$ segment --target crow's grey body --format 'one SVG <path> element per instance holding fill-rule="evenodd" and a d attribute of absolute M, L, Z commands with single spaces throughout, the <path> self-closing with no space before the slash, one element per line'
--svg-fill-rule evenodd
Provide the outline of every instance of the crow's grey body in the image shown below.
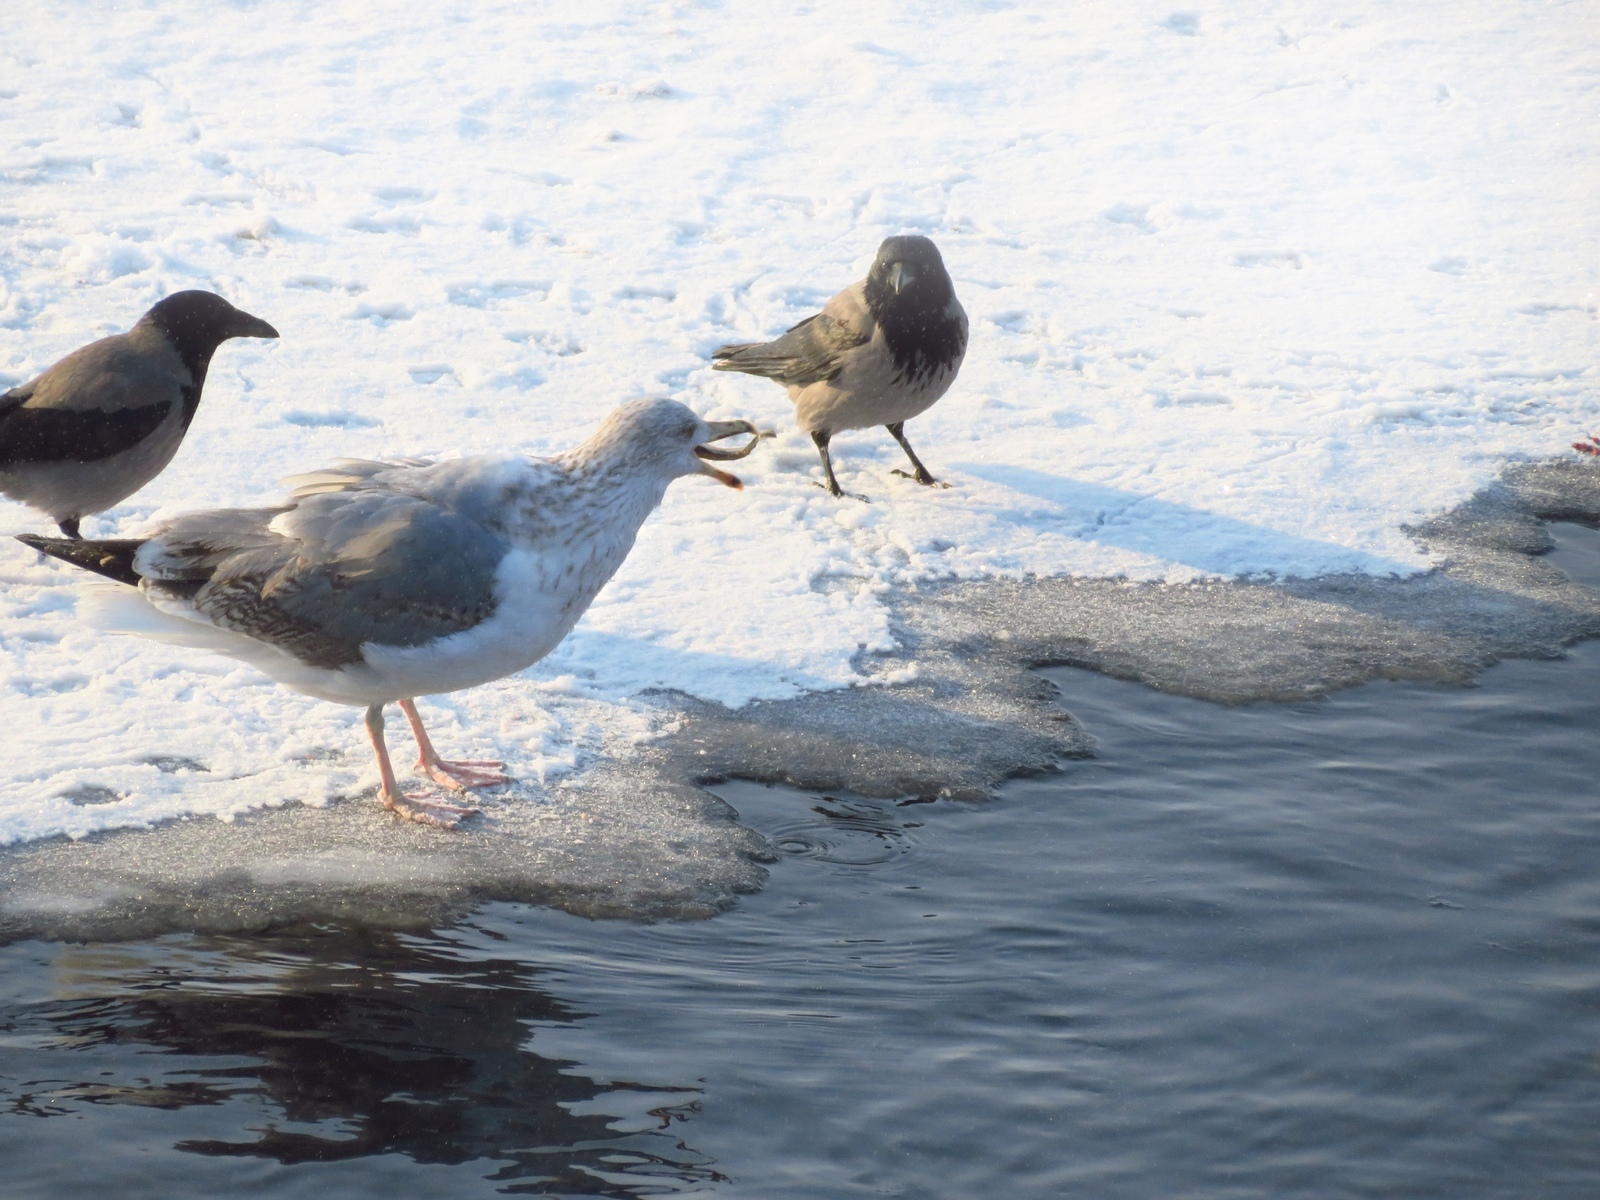
<path fill-rule="evenodd" d="M 773 342 L 726 345 L 714 352 L 714 368 L 763 376 L 784 385 L 794 403 L 798 427 L 811 434 L 821 453 L 830 491 L 839 496 L 828 448 L 830 438 L 841 431 L 885 425 L 910 456 L 919 482 L 935 483 L 905 441 L 902 424 L 925 411 L 949 390 L 961 366 L 967 345 L 968 323 L 935 245 L 924 237 L 898 237 L 885 240 L 867 278 L 835 295 L 821 312 L 803 320 Z"/>
<path fill-rule="evenodd" d="M 48 513 L 72 537 L 82 516 L 107 509 L 141 488 L 164 469 L 178 449 L 197 410 L 211 356 L 219 342 L 233 336 L 277 337 L 271 326 L 208 292 L 185 292 L 171 296 L 150 310 L 129 332 L 104 338 L 69 354 L 33 380 L 0 396 L 0 493 Z"/>

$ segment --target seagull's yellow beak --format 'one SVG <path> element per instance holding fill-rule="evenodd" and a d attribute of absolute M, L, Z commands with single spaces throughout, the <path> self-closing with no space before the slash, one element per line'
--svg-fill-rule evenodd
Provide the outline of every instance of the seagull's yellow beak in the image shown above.
<path fill-rule="evenodd" d="M 707 422 L 709 432 L 706 441 L 716 441 L 742 433 L 753 434 L 751 441 L 739 450 L 720 449 L 704 444 L 693 446 L 693 453 L 701 460 L 700 467 L 701 472 L 734 489 L 742 489 L 743 484 L 736 476 L 713 467 L 707 460 L 730 461 L 746 457 L 763 438 L 776 436 L 773 431 L 761 431 L 751 422 L 741 419 L 721 422 Z"/>

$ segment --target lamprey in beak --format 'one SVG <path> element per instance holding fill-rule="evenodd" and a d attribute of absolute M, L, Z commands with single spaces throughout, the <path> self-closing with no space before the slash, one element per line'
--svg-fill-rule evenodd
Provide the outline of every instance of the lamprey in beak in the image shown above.
<path fill-rule="evenodd" d="M 708 423 L 709 431 L 708 442 L 746 433 L 753 435 L 749 443 L 737 450 L 724 449 L 703 445 L 693 446 L 693 453 L 701 460 L 700 469 L 726 486 L 736 489 L 742 489 L 743 483 L 735 476 L 711 466 L 707 460 L 722 461 L 732 461 L 748 456 L 762 439 L 776 436 L 774 430 L 762 431 L 749 421 L 741 420 Z"/>

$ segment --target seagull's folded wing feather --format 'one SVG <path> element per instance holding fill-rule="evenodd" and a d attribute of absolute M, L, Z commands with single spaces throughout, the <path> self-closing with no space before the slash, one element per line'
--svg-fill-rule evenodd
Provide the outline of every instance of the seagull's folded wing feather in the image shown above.
<path fill-rule="evenodd" d="M 435 460 L 424 458 L 405 458 L 390 460 L 336 459 L 329 467 L 285 477 L 282 482 L 291 488 L 291 498 L 296 500 L 316 494 L 351 490 L 373 485 L 377 477 L 391 471 L 430 466 Z"/>
<path fill-rule="evenodd" d="M 425 499 L 378 490 L 312 494 L 290 508 L 197 513 L 175 519 L 142 548 L 136 562 L 151 600 L 167 611 L 184 610 L 210 623 L 275 646 L 310 666 L 332 669 L 360 661 L 366 643 L 412 648 L 471 628 L 491 616 L 497 606 L 496 572 L 509 547 L 506 539 L 479 523 Z"/>

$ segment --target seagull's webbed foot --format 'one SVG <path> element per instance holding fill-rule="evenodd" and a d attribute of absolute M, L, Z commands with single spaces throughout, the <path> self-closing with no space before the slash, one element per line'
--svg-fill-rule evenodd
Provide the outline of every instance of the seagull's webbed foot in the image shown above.
<path fill-rule="evenodd" d="M 381 791 L 380 796 L 386 808 L 404 819 L 441 829 L 454 829 L 464 818 L 477 814 L 480 810 L 444 803 L 424 793 L 393 793 Z"/>
<path fill-rule="evenodd" d="M 442 802 L 424 793 L 402 793 L 399 789 L 386 746 L 382 702 L 369 706 L 365 716 L 365 724 L 375 752 L 380 775 L 379 797 L 386 809 L 404 819 L 441 829 L 454 829 L 466 817 L 479 811 Z M 403 700 L 402 704 L 415 729 L 420 729 L 420 718 L 416 717 L 414 704 Z M 439 761 L 424 739 L 424 755 Z"/>
<path fill-rule="evenodd" d="M 504 762 L 494 760 L 444 760 L 436 752 L 427 734 L 413 700 L 401 700 L 400 705 L 411 726 L 418 747 L 419 757 L 415 767 L 442 787 L 457 792 L 478 788 L 490 787 L 512 782 L 511 777 L 503 773 Z"/>
<path fill-rule="evenodd" d="M 490 760 L 446 760 L 435 757 L 433 761 L 419 760 L 416 768 L 442 787 L 459 792 L 473 789 L 491 787 L 512 782 L 512 778 L 503 772 L 504 762 Z"/>

